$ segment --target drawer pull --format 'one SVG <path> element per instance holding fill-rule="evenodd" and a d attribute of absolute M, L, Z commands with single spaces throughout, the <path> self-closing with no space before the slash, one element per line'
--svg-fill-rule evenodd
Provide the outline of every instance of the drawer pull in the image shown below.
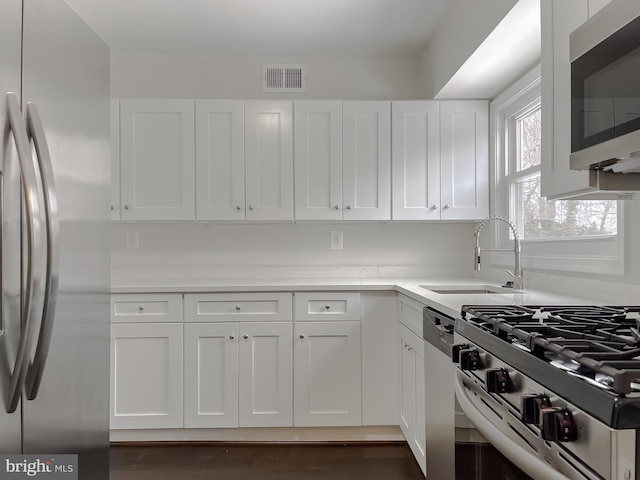
<path fill-rule="evenodd" d="M 240 311 L 241 310 L 241 306 L 240 305 L 236 305 L 235 308 L 236 311 Z"/>
<path fill-rule="evenodd" d="M 324 308 L 326 309 L 324 310 L 330 310 L 331 306 L 330 304 L 326 304 Z"/>
<path fill-rule="evenodd" d="M 145 309 L 144 308 L 141 304 L 138 308 L 138 311 L 141 312 Z"/>

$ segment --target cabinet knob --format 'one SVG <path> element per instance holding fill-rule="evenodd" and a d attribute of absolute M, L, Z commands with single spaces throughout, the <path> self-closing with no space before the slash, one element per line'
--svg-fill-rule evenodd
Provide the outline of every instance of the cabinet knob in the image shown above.
<path fill-rule="evenodd" d="M 241 310 L 241 306 L 240 305 L 236 305 L 235 308 L 236 311 L 240 311 Z"/>
<path fill-rule="evenodd" d="M 125 204 L 124 207 L 125 210 L 128 210 L 129 208 L 128 204 Z"/>
<path fill-rule="evenodd" d="M 431 210 L 435 210 L 437 209 L 437 205 L 433 204 L 430 208 Z"/>
<path fill-rule="evenodd" d="M 232 334 L 230 334 L 229 337 L 230 340 L 234 340 L 235 338 L 236 337 Z"/>
<path fill-rule="evenodd" d="M 249 210 L 253 210 L 254 209 L 253 205 L 250 205 L 248 206 Z"/>
<path fill-rule="evenodd" d="M 144 309 L 144 308 L 141 304 L 138 308 L 138 311 L 142 312 Z"/>
<path fill-rule="evenodd" d="M 347 205 L 346 209 L 349 210 L 351 210 L 352 206 L 351 208 L 351 205 Z"/>
<path fill-rule="evenodd" d="M 324 306 L 325 310 L 330 310 L 331 306 L 330 304 L 327 304 Z"/>
<path fill-rule="evenodd" d="M 443 209 L 448 209 L 450 208 L 449 204 L 445 204 L 443 207 Z"/>
<path fill-rule="evenodd" d="M 237 210 L 241 210 L 241 206 L 237 205 L 236 208 Z"/>
<path fill-rule="evenodd" d="M 339 210 L 340 206 L 339 208 L 339 205 L 336 204 L 334 207 L 335 210 Z"/>
<path fill-rule="evenodd" d="M 111 205 L 110 206 L 110 210 L 113 210 L 111 211 L 115 210 L 115 206 L 113 204 Z"/>
<path fill-rule="evenodd" d="M 243 334 L 243 339 L 247 340 L 249 337 L 247 334 Z"/>
<path fill-rule="evenodd" d="M 304 339 L 305 337 L 305 335 L 304 334 L 300 334 L 299 337 L 300 339 Z"/>

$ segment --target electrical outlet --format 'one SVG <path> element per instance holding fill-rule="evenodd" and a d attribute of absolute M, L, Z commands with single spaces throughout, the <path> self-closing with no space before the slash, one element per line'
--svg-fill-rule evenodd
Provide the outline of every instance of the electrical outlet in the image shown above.
<path fill-rule="evenodd" d="M 136 229 L 132 231 L 126 231 L 125 238 L 125 242 L 126 248 L 131 249 L 135 249 L 139 248 L 139 233 Z"/>
<path fill-rule="evenodd" d="M 339 231 L 332 231 L 330 237 L 330 248 L 333 249 L 343 249 L 343 232 Z"/>

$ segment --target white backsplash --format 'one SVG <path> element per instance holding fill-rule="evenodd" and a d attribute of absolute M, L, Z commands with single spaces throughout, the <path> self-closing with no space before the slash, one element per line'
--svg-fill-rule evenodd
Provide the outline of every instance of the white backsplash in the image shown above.
<path fill-rule="evenodd" d="M 474 224 L 291 224 L 237 225 L 117 223 L 112 225 L 112 276 L 114 280 L 127 279 L 192 277 L 197 278 L 330 278 L 467 276 L 471 276 Z M 344 238 L 344 249 L 330 250 L 330 235 L 331 231 L 342 231 Z M 125 235 L 133 230 L 139 233 L 139 249 L 128 249 L 125 245 Z"/>
<path fill-rule="evenodd" d="M 382 224 L 254 224 L 224 225 L 189 223 L 114 223 L 112 227 L 112 279 L 116 281 L 134 279 L 202 279 L 349 278 L 460 278 L 473 276 L 501 283 L 509 279 L 504 269 L 493 269 L 485 266 L 481 272 L 472 272 L 472 262 L 475 224 L 467 223 L 449 224 L 439 223 L 425 224 L 394 223 Z M 640 304 L 640 284 L 637 280 L 640 268 L 636 267 L 640 257 L 628 241 L 625 274 L 604 276 L 525 269 L 525 288 L 583 297 L 610 304 Z M 332 231 L 343 231 L 344 249 L 330 250 L 330 235 Z M 139 249 L 128 249 L 125 245 L 125 235 L 132 230 L 139 233 Z M 632 239 L 638 237 L 636 222 L 630 222 L 625 234 Z"/>

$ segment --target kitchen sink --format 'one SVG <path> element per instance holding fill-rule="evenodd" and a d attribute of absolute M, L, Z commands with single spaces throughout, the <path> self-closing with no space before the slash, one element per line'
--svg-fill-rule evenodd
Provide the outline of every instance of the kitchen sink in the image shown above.
<path fill-rule="evenodd" d="M 514 294 L 514 289 L 503 287 L 497 287 L 486 285 L 418 285 L 420 287 L 438 294 L 449 294 L 466 295 L 470 294 L 474 295 L 481 294 Z"/>

